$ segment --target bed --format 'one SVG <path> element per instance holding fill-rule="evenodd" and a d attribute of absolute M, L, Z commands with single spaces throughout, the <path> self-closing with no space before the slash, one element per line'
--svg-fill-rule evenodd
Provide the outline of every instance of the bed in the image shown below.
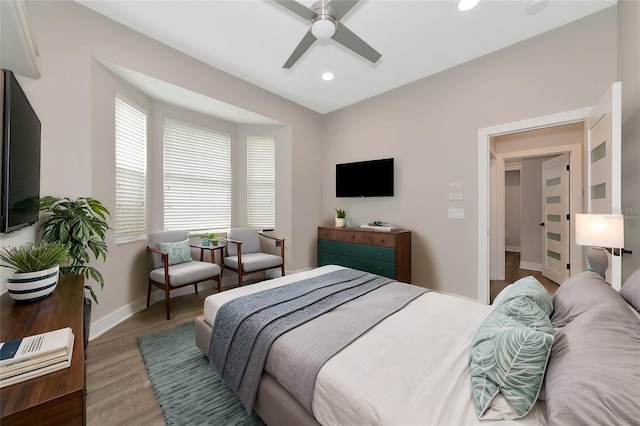
<path fill-rule="evenodd" d="M 594 273 L 578 274 L 563 284 L 553 299 L 540 293 L 534 278 L 528 277 L 511 286 L 490 306 L 460 297 L 425 290 L 416 286 L 391 281 L 378 285 L 378 280 L 338 266 L 329 265 L 320 268 L 214 294 L 205 300 L 204 315 L 196 320 L 196 344 L 214 365 L 221 345 L 230 347 L 229 358 L 242 358 L 244 351 L 233 343 L 226 344 L 224 327 L 215 323 L 223 321 L 229 306 L 242 303 L 258 293 L 266 295 L 329 280 L 339 281 L 348 275 L 375 287 L 350 300 L 337 302 L 336 307 L 273 338 L 259 374 L 254 399 L 248 398 L 248 409 L 254 409 L 268 425 L 289 424 L 317 425 L 376 424 L 466 425 L 471 424 L 531 425 L 578 424 L 640 424 L 640 316 L 636 309 Z M 490 358 L 505 349 L 493 342 L 506 328 L 532 342 L 531 348 L 541 352 L 524 376 L 500 374 L 502 361 Z M 354 340 L 337 347 L 336 352 L 320 360 L 320 367 L 300 367 L 296 364 L 323 350 L 317 342 L 333 341 L 325 336 L 343 332 L 351 318 L 372 316 L 370 324 L 358 325 Z M 636 273 L 624 287 L 630 300 L 640 303 L 640 273 Z M 379 304 L 388 305 L 391 299 L 396 304 L 386 313 L 377 315 Z M 317 324 L 339 324 L 329 332 Z M 410 296 L 396 302 L 395 295 L 406 291 Z M 323 338 L 313 337 L 310 330 L 317 328 Z M 311 393 L 298 389 L 311 382 Z M 515 365 L 523 360 L 515 358 L 508 361 Z"/>

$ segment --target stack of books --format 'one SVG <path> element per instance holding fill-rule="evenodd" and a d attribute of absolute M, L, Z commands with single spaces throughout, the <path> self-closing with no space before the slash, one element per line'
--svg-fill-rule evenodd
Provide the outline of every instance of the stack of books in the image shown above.
<path fill-rule="evenodd" d="M 71 365 L 74 337 L 70 327 L 22 338 L 7 342 L 0 343 L 0 388 L 4 387 L 66 368 Z"/>

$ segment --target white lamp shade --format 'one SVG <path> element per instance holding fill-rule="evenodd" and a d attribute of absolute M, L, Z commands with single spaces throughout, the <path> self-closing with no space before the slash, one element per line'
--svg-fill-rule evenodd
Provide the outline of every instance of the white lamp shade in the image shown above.
<path fill-rule="evenodd" d="M 583 246 L 591 246 L 609 248 L 624 248 L 624 219 L 622 214 L 576 214 L 576 244 Z"/>
<path fill-rule="evenodd" d="M 336 26 L 334 22 L 329 19 L 322 18 L 313 22 L 311 29 L 312 34 L 318 39 L 324 40 L 329 39 L 335 34 L 336 30 Z"/>

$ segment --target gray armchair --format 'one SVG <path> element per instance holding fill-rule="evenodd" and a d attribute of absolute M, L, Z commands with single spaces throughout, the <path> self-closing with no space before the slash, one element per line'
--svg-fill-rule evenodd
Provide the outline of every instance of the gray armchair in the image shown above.
<path fill-rule="evenodd" d="M 239 285 L 243 285 L 243 277 L 247 275 L 280 267 L 282 276 L 285 276 L 285 246 L 284 239 L 266 235 L 255 229 L 243 228 L 230 228 L 227 233 L 225 253 L 223 257 L 223 270 L 228 269 L 238 274 L 239 278 Z M 280 255 L 276 255 L 262 252 L 260 241 L 261 238 L 267 239 L 273 241 L 275 245 L 280 247 Z"/>
<path fill-rule="evenodd" d="M 150 234 L 148 238 L 148 245 L 147 250 L 150 256 L 150 266 L 147 301 L 147 308 L 149 304 L 152 285 L 165 291 L 165 297 L 167 320 L 170 320 L 170 290 L 194 284 L 195 293 L 198 293 L 197 284 L 204 281 L 211 280 L 217 281 L 218 291 L 221 291 L 220 282 L 221 268 L 215 263 L 192 260 L 188 235 L 187 231 L 163 231 Z"/>

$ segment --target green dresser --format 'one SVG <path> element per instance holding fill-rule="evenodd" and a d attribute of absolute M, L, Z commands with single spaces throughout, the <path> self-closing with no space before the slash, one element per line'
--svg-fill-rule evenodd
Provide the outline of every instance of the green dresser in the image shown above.
<path fill-rule="evenodd" d="M 339 228 L 332 228 L 318 227 L 318 233 L 317 262 L 319 266 L 335 264 L 373 273 L 405 282 L 411 282 L 411 231 L 397 231 L 389 232 Z"/>

